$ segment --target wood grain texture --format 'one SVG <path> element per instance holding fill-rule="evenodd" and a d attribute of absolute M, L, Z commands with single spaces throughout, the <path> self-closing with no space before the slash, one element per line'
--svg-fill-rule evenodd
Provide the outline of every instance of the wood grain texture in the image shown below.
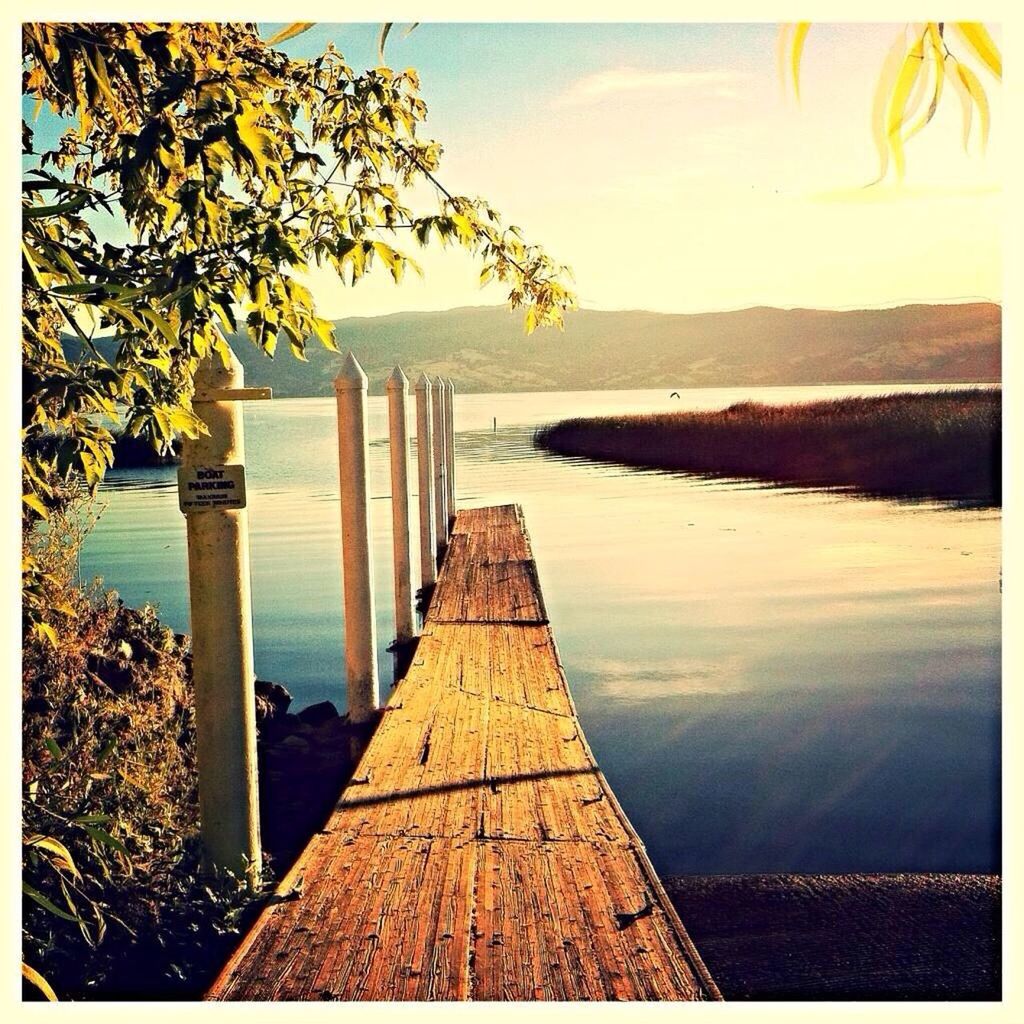
<path fill-rule="evenodd" d="M 207 994 L 211 1000 L 704 1000 L 721 998 L 649 863 L 645 851 L 596 764 L 579 723 L 547 620 L 527 535 L 516 505 L 460 511 L 410 671 L 393 693 L 367 750 L 323 831 L 314 837 Z"/>

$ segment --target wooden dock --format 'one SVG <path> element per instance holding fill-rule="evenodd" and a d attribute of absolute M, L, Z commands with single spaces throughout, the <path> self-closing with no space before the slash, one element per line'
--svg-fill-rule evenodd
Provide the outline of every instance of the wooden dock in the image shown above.
<path fill-rule="evenodd" d="M 582 732 L 549 627 L 527 535 L 516 505 L 459 511 L 412 666 L 394 692 L 359 767 L 324 829 L 313 838 L 207 994 L 213 1000 L 707 1000 L 721 997 L 661 886 L 640 841 L 599 770 Z"/>

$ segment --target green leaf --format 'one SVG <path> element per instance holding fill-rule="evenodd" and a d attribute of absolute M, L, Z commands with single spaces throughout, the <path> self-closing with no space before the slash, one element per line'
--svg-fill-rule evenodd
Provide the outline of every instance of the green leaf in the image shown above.
<path fill-rule="evenodd" d="M 172 363 L 170 356 L 166 355 L 144 357 L 140 355 L 138 358 L 139 362 L 152 366 L 166 375 L 170 372 Z"/>
<path fill-rule="evenodd" d="M 22 890 L 24 894 L 48 911 L 63 919 L 77 923 L 79 919 L 63 910 L 55 904 L 42 893 L 24 881 L 22 883 Z"/>
<path fill-rule="evenodd" d="M 47 217 L 59 216 L 76 212 L 89 203 L 91 197 L 87 194 L 82 194 L 64 203 L 54 204 L 43 206 L 23 207 L 22 213 L 23 219 L 29 220 Z"/>
<path fill-rule="evenodd" d="M 121 841 L 104 830 L 90 825 L 83 825 L 84 829 L 95 841 L 129 857 L 129 852 L 125 846 Z"/>
<path fill-rule="evenodd" d="M 139 310 L 140 315 L 155 326 L 170 346 L 177 347 L 178 343 L 178 338 L 174 331 L 166 319 L 150 307 L 140 307 Z"/>

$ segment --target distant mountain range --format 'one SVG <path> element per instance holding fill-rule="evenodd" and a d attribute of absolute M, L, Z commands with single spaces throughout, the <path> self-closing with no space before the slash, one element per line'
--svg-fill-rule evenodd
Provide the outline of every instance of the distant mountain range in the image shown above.
<path fill-rule="evenodd" d="M 523 332 L 521 315 L 499 307 L 463 307 L 440 312 L 416 312 L 336 321 L 338 342 L 343 353 L 352 349 L 369 377 L 371 393 L 382 393 L 384 380 L 395 364 L 401 364 L 412 381 L 421 371 L 453 377 L 461 392 L 489 392 L 885 382 L 1000 381 L 1001 306 L 989 302 L 941 305 L 911 305 L 879 310 L 833 311 L 760 307 L 731 312 L 695 314 L 581 310 L 567 315 L 565 330 L 539 329 L 528 338 Z M 239 335 L 234 346 L 245 367 L 247 385 L 271 385 L 276 397 L 329 396 L 342 358 L 311 340 L 306 364 L 295 359 L 284 343 L 271 361 Z"/>
<path fill-rule="evenodd" d="M 461 392 L 489 392 L 844 383 L 849 382 L 996 381 L 1000 379 L 1001 306 L 989 302 L 951 305 L 911 305 L 884 310 L 830 311 L 758 307 L 734 312 L 695 314 L 581 310 L 567 315 L 565 330 L 541 329 L 526 337 L 521 316 L 502 307 L 470 307 L 337 321 L 337 341 L 343 352 L 352 349 L 369 377 L 371 393 L 382 393 L 385 377 L 399 363 L 413 381 L 421 370 L 454 378 Z M 311 342 L 307 350 L 309 363 L 297 362 L 283 344 L 272 362 L 242 339 L 236 349 L 245 366 L 247 384 L 272 386 L 277 397 L 329 395 L 342 358 Z"/>

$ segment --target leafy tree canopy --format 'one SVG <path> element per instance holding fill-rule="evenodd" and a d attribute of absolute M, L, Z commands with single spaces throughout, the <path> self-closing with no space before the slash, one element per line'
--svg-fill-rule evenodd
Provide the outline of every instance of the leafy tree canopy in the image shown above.
<path fill-rule="evenodd" d="M 201 358 L 228 352 L 227 336 L 243 322 L 251 340 L 271 357 L 282 339 L 300 360 L 310 337 L 334 349 L 332 324 L 318 315 L 315 299 L 296 277 L 313 264 L 331 266 L 347 284 L 382 265 L 398 283 L 408 268 L 419 269 L 400 244 L 458 243 L 482 260 L 481 279 L 505 282 L 511 307 L 524 307 L 527 332 L 539 325 L 560 325 L 563 311 L 575 306 L 565 270 L 501 219 L 485 200 L 450 194 L 435 177 L 442 147 L 418 134 L 426 113 L 415 70 L 353 70 L 333 46 L 311 60 L 292 59 L 272 45 L 308 27 L 299 22 L 265 42 L 252 24 L 54 23 L 23 25 L 23 91 L 68 126 L 53 147 L 37 149 L 32 121 L 23 121 L 23 255 L 24 506 L 26 518 L 46 517 L 59 495 L 53 482 L 78 471 L 94 487 L 112 462 L 112 438 L 102 418 L 124 419 L 127 431 L 165 447 L 176 432 L 192 437 L 204 429 L 191 410 L 192 378 Z M 427 213 L 408 206 L 409 188 L 423 182 L 432 186 L 438 202 Z M 97 332 L 114 335 L 117 355 L 108 363 L 93 344 Z M 60 337 L 77 334 L 84 355 L 70 360 Z M 38 443 L 57 434 L 60 443 Z"/>

